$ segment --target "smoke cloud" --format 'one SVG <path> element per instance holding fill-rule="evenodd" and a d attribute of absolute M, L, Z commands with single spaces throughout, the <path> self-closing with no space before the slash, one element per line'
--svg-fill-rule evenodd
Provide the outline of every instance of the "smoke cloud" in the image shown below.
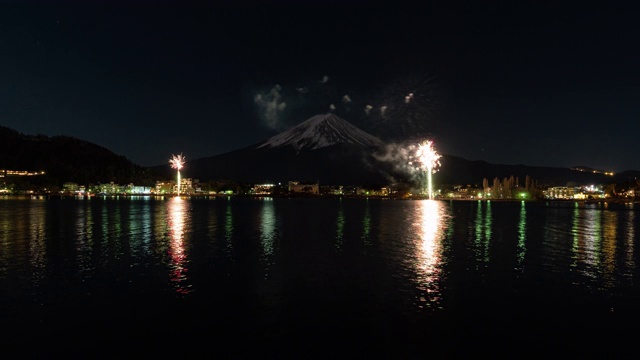
<path fill-rule="evenodd" d="M 373 107 L 372 105 L 366 105 L 364 110 L 367 116 L 368 115 L 369 115 L 370 112 Z"/>
<path fill-rule="evenodd" d="M 274 129 L 278 129 L 281 127 L 280 118 L 281 113 L 283 112 L 287 105 L 282 99 L 282 97 L 280 93 L 281 89 L 280 85 L 276 84 L 268 93 L 259 93 L 255 95 L 254 100 L 267 127 Z"/>
<path fill-rule="evenodd" d="M 415 167 L 411 165 L 411 159 L 416 150 L 416 145 L 407 145 L 396 143 L 391 143 L 386 145 L 384 152 L 374 154 L 374 157 L 378 160 L 392 165 L 395 173 L 402 173 L 415 180 L 419 176 L 419 172 Z"/>

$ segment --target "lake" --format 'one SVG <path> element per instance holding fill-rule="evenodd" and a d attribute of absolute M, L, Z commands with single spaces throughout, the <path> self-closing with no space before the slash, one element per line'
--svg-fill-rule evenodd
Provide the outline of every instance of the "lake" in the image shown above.
<path fill-rule="evenodd" d="M 383 358 L 406 359 L 475 356 L 628 356 L 637 350 L 630 339 L 640 318 L 640 251 L 635 251 L 640 218 L 637 204 L 588 204 L 570 201 L 553 202 L 404 200 L 337 198 L 147 197 L 36 198 L 0 197 L 0 311 L 4 333 L 2 350 L 8 358 L 44 357 L 120 358 L 125 356 L 235 358 Z"/>

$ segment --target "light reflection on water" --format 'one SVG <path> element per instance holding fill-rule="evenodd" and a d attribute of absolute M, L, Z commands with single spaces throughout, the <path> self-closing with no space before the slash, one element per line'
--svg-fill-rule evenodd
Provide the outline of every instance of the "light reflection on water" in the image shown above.
<path fill-rule="evenodd" d="M 29 249 L 31 272 L 31 280 L 34 285 L 38 286 L 44 278 L 47 263 L 46 252 L 46 210 L 44 200 L 38 200 L 33 202 L 33 206 L 29 207 L 29 232 L 30 238 L 29 245 Z"/>
<path fill-rule="evenodd" d="M 262 260 L 265 265 L 265 278 L 269 277 L 269 271 L 272 264 L 272 259 L 275 249 L 275 243 L 277 235 L 276 230 L 276 218 L 273 199 L 268 197 L 263 199 L 263 204 L 260 217 L 260 224 L 261 234 L 260 239 L 262 247 Z"/>
<path fill-rule="evenodd" d="M 191 290 L 187 280 L 189 271 L 187 267 L 188 259 L 185 249 L 186 234 L 189 232 L 185 225 L 190 222 L 188 218 L 190 205 L 189 201 L 177 196 L 170 199 L 167 204 L 168 208 L 167 216 L 167 220 L 169 227 L 170 244 L 169 253 L 171 261 L 171 279 L 177 292 L 181 294 L 189 294 Z"/>
<path fill-rule="evenodd" d="M 416 246 L 416 260 L 415 264 L 417 276 L 416 281 L 416 285 L 419 291 L 418 307 L 428 306 L 428 304 L 439 305 L 442 298 L 440 282 L 442 274 L 443 249 L 443 245 L 449 225 L 450 218 L 448 205 L 444 202 L 432 200 L 422 200 L 415 203 L 416 218 L 413 224 L 418 235 Z"/>
<path fill-rule="evenodd" d="M 75 228 L 76 232 L 75 238 L 76 242 L 77 259 L 82 277 L 87 278 L 91 277 L 94 269 L 95 271 L 95 265 L 92 261 L 92 256 L 94 248 L 93 239 L 93 219 L 92 208 L 83 201 L 77 207 L 76 224 Z"/>
<path fill-rule="evenodd" d="M 226 207 L 225 217 L 224 238 L 224 246 L 226 257 L 235 263 L 233 244 L 234 222 L 231 202 L 231 198 L 227 198 Z"/>
<path fill-rule="evenodd" d="M 527 226 L 526 215 L 527 217 L 526 208 L 526 202 L 521 200 L 520 207 L 519 219 L 518 228 L 518 234 L 517 257 L 517 266 L 516 270 L 520 271 L 520 272 L 524 271 L 524 263 L 526 252 L 526 238 Z"/>
<path fill-rule="evenodd" d="M 492 233 L 492 220 L 491 201 L 478 201 L 476 209 L 475 228 L 475 241 L 476 257 L 480 266 L 483 262 L 485 266 L 489 262 L 490 256 L 489 251 Z"/>
<path fill-rule="evenodd" d="M 371 221 L 370 206 L 369 199 L 366 199 L 366 201 L 365 205 L 366 205 L 362 223 L 362 239 L 364 243 L 364 245 L 368 245 L 367 246 L 371 245 Z"/>
<path fill-rule="evenodd" d="M 345 220 L 342 197 L 339 200 L 337 215 L 336 220 L 336 228 L 335 243 L 334 245 L 336 252 L 342 251 L 344 239 L 344 234 Z"/>
<path fill-rule="evenodd" d="M 631 281 L 636 270 L 635 265 L 634 240 L 625 235 L 634 234 L 636 225 L 635 212 L 632 207 L 603 204 L 582 204 L 575 202 L 561 206 L 553 204 L 547 207 L 553 216 L 547 216 L 544 227 L 544 243 L 548 258 L 547 267 L 558 273 L 567 273 L 574 286 L 584 287 L 593 291 L 605 291 Z M 563 268 L 565 257 L 569 259 L 566 263 L 566 268 Z M 566 248 L 562 245 L 566 242 L 569 244 Z"/>
<path fill-rule="evenodd" d="M 623 230 L 626 235 L 626 237 L 623 242 L 623 243 L 626 248 L 624 261 L 626 266 L 631 269 L 635 269 L 635 265 L 636 263 L 634 259 L 635 241 L 635 229 L 634 224 L 636 223 L 635 218 L 635 212 L 629 211 L 625 213 L 625 220 L 622 224 Z"/>

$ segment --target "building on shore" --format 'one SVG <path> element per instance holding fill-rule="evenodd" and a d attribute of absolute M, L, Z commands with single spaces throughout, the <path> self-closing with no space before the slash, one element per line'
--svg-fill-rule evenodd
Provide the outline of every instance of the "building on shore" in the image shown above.
<path fill-rule="evenodd" d="M 319 182 L 313 183 L 303 183 L 296 181 L 289 181 L 288 185 L 288 189 L 290 193 L 309 194 L 317 195 L 321 192 L 319 191 L 320 187 Z"/>

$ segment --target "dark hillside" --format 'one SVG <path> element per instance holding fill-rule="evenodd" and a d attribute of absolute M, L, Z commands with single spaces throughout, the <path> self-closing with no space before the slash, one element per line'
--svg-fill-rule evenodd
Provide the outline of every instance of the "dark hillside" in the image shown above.
<path fill-rule="evenodd" d="M 5 127 L 0 127 L 0 169 L 39 171 L 45 171 L 45 176 L 29 177 L 30 182 L 41 185 L 46 184 L 60 186 L 65 182 L 75 182 L 82 184 L 113 182 L 121 184 L 132 183 L 139 185 L 149 185 L 153 183 L 152 170 L 144 168 L 133 163 L 125 157 L 118 155 L 103 147 L 86 141 L 71 137 L 63 136 L 26 135 Z"/>

